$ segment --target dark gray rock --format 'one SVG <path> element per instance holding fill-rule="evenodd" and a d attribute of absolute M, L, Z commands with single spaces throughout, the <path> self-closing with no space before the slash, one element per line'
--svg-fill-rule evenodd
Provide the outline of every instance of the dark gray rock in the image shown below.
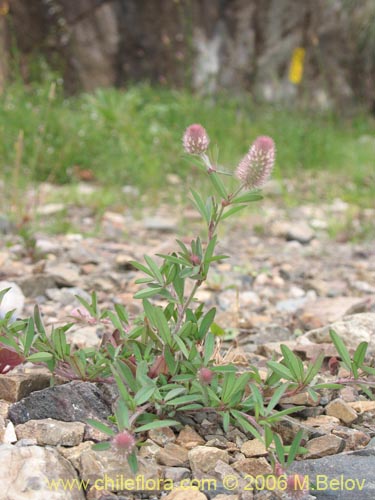
<path fill-rule="evenodd" d="M 375 498 L 375 448 L 370 447 L 350 453 L 340 454 L 319 459 L 299 461 L 292 465 L 292 471 L 307 477 L 310 484 L 310 494 L 314 495 L 317 500 L 333 499 L 348 500 L 355 498 L 362 500 L 371 500 Z"/>
<path fill-rule="evenodd" d="M 70 382 L 70 383 L 34 392 L 29 396 L 14 404 L 9 409 L 9 418 L 15 424 L 19 424 L 24 423 L 31 419 L 36 420 L 50 418 L 67 422 L 72 422 L 76 421 L 85 422 L 90 418 L 103 421 L 107 421 L 108 416 L 112 414 L 111 406 L 108 401 L 108 395 L 104 396 L 103 392 L 93 383 L 85 382 Z"/>

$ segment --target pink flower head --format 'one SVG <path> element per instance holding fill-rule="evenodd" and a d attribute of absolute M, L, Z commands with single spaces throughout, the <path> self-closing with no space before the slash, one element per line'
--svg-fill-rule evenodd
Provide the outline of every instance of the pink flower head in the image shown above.
<path fill-rule="evenodd" d="M 204 385 L 209 385 L 211 382 L 214 374 L 209 368 L 203 367 L 199 370 L 198 374 L 198 378 L 201 384 Z"/>
<path fill-rule="evenodd" d="M 124 430 L 116 435 L 112 440 L 112 444 L 115 449 L 122 454 L 126 456 L 132 453 L 135 448 L 136 442 L 135 437 L 128 431 Z"/>
<path fill-rule="evenodd" d="M 240 162 L 236 170 L 236 176 L 248 189 L 259 189 L 266 183 L 270 176 L 274 166 L 276 151 L 273 139 L 267 136 L 258 136 L 250 148 L 248 153 Z"/>
<path fill-rule="evenodd" d="M 198 155 L 206 152 L 208 148 L 210 141 L 207 133 L 205 129 L 202 125 L 198 124 L 191 124 L 186 130 L 183 136 L 183 146 L 186 152 L 193 155 L 196 154 Z"/>
<path fill-rule="evenodd" d="M 300 500 L 304 498 L 304 496 L 308 494 L 309 490 L 309 483 L 308 476 L 303 476 L 298 474 L 294 474 L 287 477 L 287 485 L 286 492 L 288 493 L 289 497 L 296 500 Z"/>

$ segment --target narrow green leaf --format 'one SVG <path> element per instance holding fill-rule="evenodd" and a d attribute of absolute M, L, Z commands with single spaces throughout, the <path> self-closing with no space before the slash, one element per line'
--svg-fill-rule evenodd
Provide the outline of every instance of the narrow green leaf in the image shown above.
<path fill-rule="evenodd" d="M 134 296 L 135 299 L 140 299 L 149 298 L 154 296 L 160 293 L 163 289 L 162 287 L 158 287 L 152 288 L 148 287 L 136 293 Z"/>
<path fill-rule="evenodd" d="M 351 371 L 352 367 L 350 356 L 348 351 L 344 343 L 340 337 L 331 329 L 329 333 L 332 340 L 335 346 L 337 351 L 341 358 L 346 368 L 350 371 Z"/>
<path fill-rule="evenodd" d="M 223 429 L 225 433 L 227 433 L 229 429 L 230 419 L 230 414 L 227 410 L 227 412 L 219 412 L 221 415 L 223 420 L 222 421 L 223 425 Z"/>
<path fill-rule="evenodd" d="M 116 434 L 114 430 L 108 426 L 101 422 L 96 420 L 91 419 L 87 419 L 86 422 L 89 425 L 108 435 L 109 436 L 114 437 Z"/>
<path fill-rule="evenodd" d="M 130 469 L 133 474 L 136 474 L 138 470 L 138 462 L 136 452 L 134 452 L 128 456 L 127 459 Z"/>
<path fill-rule="evenodd" d="M 0 305 L 2 301 L 5 295 L 5 294 L 9 292 L 10 289 L 11 291 L 11 287 L 7 287 L 9 288 L 3 289 L 0 291 Z"/>
<path fill-rule="evenodd" d="M 149 386 L 145 386 L 140 389 L 135 395 L 134 397 L 134 401 L 136 405 L 141 405 L 147 401 L 150 400 L 151 397 L 154 393 L 156 388 L 154 384 Z"/>
<path fill-rule="evenodd" d="M 42 334 L 45 335 L 46 333 L 42 319 L 40 312 L 39 306 L 37 305 L 35 305 L 34 310 L 34 321 L 37 331 Z"/>
<path fill-rule="evenodd" d="M 205 343 L 204 355 L 204 359 L 203 361 L 205 366 L 207 366 L 211 358 L 214 351 L 215 345 L 215 337 L 212 333 L 208 333 L 206 336 Z"/>
<path fill-rule="evenodd" d="M 182 387 L 174 389 L 173 389 L 167 393 L 168 394 L 164 397 L 164 401 L 167 402 L 172 399 L 179 395 L 180 395 L 185 392 L 186 392 L 186 388 Z"/>
<path fill-rule="evenodd" d="M 178 408 L 180 409 L 177 410 L 182 411 L 198 410 L 201 409 L 203 406 L 203 404 L 199 404 L 197 403 L 195 404 L 189 404 Z"/>
<path fill-rule="evenodd" d="M 226 211 L 224 213 L 221 217 L 221 220 L 225 220 L 227 218 L 244 209 L 248 205 L 238 205 L 230 208 Z"/>
<path fill-rule="evenodd" d="M 29 352 L 35 336 L 34 323 L 33 319 L 29 317 L 29 319 L 26 330 L 24 345 L 24 355 L 28 357 Z"/>
<path fill-rule="evenodd" d="M 324 353 L 322 352 L 314 362 L 310 362 L 309 366 L 306 373 L 304 380 L 304 384 L 307 385 L 311 382 L 320 370 L 325 357 Z"/>
<path fill-rule="evenodd" d="M 91 449 L 95 451 L 103 451 L 107 450 L 111 448 L 111 443 L 109 442 L 99 442 L 101 443 L 96 443 L 91 446 Z"/>
<path fill-rule="evenodd" d="M 356 368 L 360 368 L 362 365 L 364 361 L 368 347 L 368 342 L 361 342 L 357 347 L 357 348 L 353 356 L 353 362 L 356 367 Z"/>
<path fill-rule="evenodd" d="M 159 307 L 155 307 L 154 310 L 154 316 L 157 329 L 160 336 L 164 343 L 170 346 L 171 346 L 172 342 L 172 337 L 170 329 L 167 321 L 161 308 Z"/>
<path fill-rule="evenodd" d="M 123 323 L 127 324 L 129 323 L 129 319 L 128 314 L 125 308 L 122 304 L 115 303 L 114 307 L 117 314 L 119 318 Z"/>
<path fill-rule="evenodd" d="M 299 451 L 300 444 L 303 437 L 303 431 L 299 430 L 294 438 L 292 443 L 288 454 L 287 464 L 288 468 L 291 465 Z"/>
<path fill-rule="evenodd" d="M 225 334 L 226 333 L 224 329 L 220 327 L 217 323 L 213 322 L 210 328 L 211 332 L 216 336 L 224 336 Z"/>
<path fill-rule="evenodd" d="M 119 398 L 115 410 L 115 414 L 118 427 L 120 431 L 124 430 L 129 428 L 129 411 L 124 400 L 121 398 Z"/>
<path fill-rule="evenodd" d="M 213 185 L 217 192 L 223 199 L 227 199 L 228 195 L 226 191 L 225 187 L 220 177 L 217 173 L 213 172 L 209 172 L 209 177 Z"/>
<path fill-rule="evenodd" d="M 191 190 L 191 192 L 193 196 L 193 201 L 198 211 L 202 216 L 206 222 L 208 225 L 209 223 L 210 217 L 206 210 L 205 204 L 200 196 L 195 190 Z"/>
<path fill-rule="evenodd" d="M 284 383 L 278 387 L 275 391 L 271 398 L 271 399 L 267 406 L 266 411 L 266 415 L 270 415 L 275 406 L 277 405 L 282 397 L 286 390 L 289 385 L 289 383 Z"/>
<path fill-rule="evenodd" d="M 290 348 L 281 343 L 280 348 L 284 357 L 285 363 L 286 365 L 294 376 L 296 381 L 302 382 L 304 378 L 304 374 L 303 365 L 300 359 L 292 352 Z"/>
<path fill-rule="evenodd" d="M 178 397 L 173 399 L 168 402 L 169 405 L 177 406 L 181 404 L 192 403 L 190 402 L 195 402 L 200 399 L 201 395 L 199 394 L 189 394 L 191 395 L 186 395 Z"/>
<path fill-rule="evenodd" d="M 144 255 L 144 258 L 152 273 L 155 278 L 162 287 L 163 285 L 163 278 L 158 266 L 157 265 L 155 261 L 149 256 L 148 255 Z"/>
<path fill-rule="evenodd" d="M 250 191 L 242 195 L 238 196 L 231 201 L 231 202 L 235 204 L 241 203 L 245 203 L 262 200 L 263 196 L 258 192 L 254 191 Z"/>
<path fill-rule="evenodd" d="M 129 264 L 130 264 L 135 268 L 139 270 L 152 277 L 153 277 L 153 275 L 150 269 L 149 269 L 144 265 L 136 261 L 130 261 Z"/>
<path fill-rule="evenodd" d="M 281 364 L 274 361 L 268 361 L 267 364 L 272 370 L 283 378 L 285 378 L 289 380 L 294 380 L 295 378 L 287 367 Z"/>
<path fill-rule="evenodd" d="M 199 338 L 202 339 L 204 338 L 211 326 L 214 320 L 216 313 L 216 309 L 217 308 L 213 307 L 205 314 L 200 324 L 199 329 Z"/>
<path fill-rule="evenodd" d="M 174 340 L 178 346 L 185 357 L 187 359 L 189 359 L 189 352 L 184 342 L 181 337 L 175 335 Z"/>
<path fill-rule="evenodd" d="M 40 352 L 32 354 L 31 355 L 27 357 L 28 362 L 29 361 L 36 362 L 44 362 L 51 361 L 54 357 L 51 353 L 45 352 Z"/>
<path fill-rule="evenodd" d="M 136 432 L 144 432 L 153 429 L 161 428 L 164 427 L 179 426 L 181 425 L 178 421 L 170 419 L 165 419 L 167 420 L 155 420 L 139 427 L 136 430 Z"/>

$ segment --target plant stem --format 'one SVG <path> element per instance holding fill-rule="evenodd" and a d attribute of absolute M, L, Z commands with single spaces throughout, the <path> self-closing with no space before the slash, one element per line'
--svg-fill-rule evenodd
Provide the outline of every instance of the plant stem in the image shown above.
<path fill-rule="evenodd" d="M 174 329 L 174 336 L 179 331 L 187 309 L 191 302 L 194 298 L 196 292 L 202 282 L 200 281 L 196 281 L 191 292 L 186 300 L 186 301 L 178 315 L 178 319 L 176 325 Z"/>

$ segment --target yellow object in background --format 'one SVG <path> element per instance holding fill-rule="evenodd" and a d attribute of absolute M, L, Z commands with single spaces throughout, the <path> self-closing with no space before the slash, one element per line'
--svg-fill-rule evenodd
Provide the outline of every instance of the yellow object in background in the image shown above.
<path fill-rule="evenodd" d="M 292 83 L 297 85 L 301 82 L 303 75 L 304 64 L 305 54 L 305 49 L 301 47 L 297 47 L 299 48 L 294 49 L 289 70 L 289 79 Z"/>
<path fill-rule="evenodd" d="M 5 0 L 2 1 L 0 0 L 0 16 L 6 16 L 8 14 L 9 10 L 9 3 Z"/>

